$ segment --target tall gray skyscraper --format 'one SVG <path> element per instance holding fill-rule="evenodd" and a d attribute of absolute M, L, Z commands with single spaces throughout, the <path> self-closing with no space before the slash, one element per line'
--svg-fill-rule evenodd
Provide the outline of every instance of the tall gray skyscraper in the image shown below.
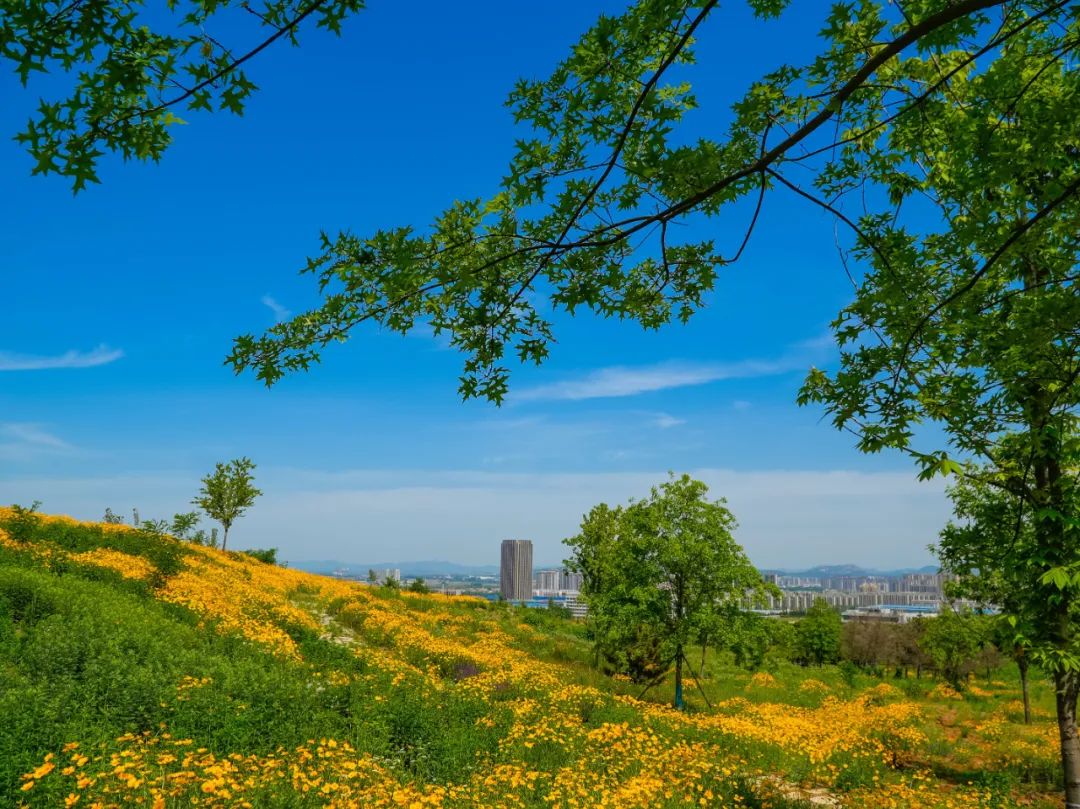
<path fill-rule="evenodd" d="M 531 540 L 503 540 L 501 546 L 500 591 L 502 597 L 509 601 L 526 601 L 532 598 L 532 569 L 533 549 Z"/>

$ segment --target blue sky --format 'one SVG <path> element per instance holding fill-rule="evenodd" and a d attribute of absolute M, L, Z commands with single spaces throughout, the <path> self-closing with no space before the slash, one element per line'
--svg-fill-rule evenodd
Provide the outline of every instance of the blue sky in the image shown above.
<path fill-rule="evenodd" d="M 307 30 L 300 49 L 274 48 L 254 61 L 249 74 L 261 87 L 244 117 L 193 115 L 159 166 L 105 161 L 101 184 L 74 198 L 64 180 L 29 177 L 31 161 L 13 142 L 0 138 L 0 161 L 7 191 L 0 203 L 0 252 L 8 300 L 0 330 L 0 502 L 43 500 L 45 510 L 96 518 L 108 507 L 160 517 L 185 509 L 202 475 L 217 461 L 246 454 L 255 460 L 266 495 L 234 529 L 237 546 L 279 546 L 285 558 L 363 561 L 434 558 L 491 563 L 501 537 L 533 537 L 540 563 L 562 558 L 560 543 L 592 503 L 641 496 L 669 470 L 697 473 L 726 498 L 742 524 L 737 536 L 759 565 L 787 567 L 845 561 L 881 566 L 920 564 L 948 512 L 940 484 L 915 484 L 911 465 L 899 456 L 863 457 L 812 408 L 797 408 L 793 398 L 807 368 L 835 361 L 826 326 L 851 293 L 835 252 L 833 222 L 792 196 L 773 195 L 742 263 L 723 270 L 706 308 L 687 325 L 651 332 L 583 314 L 557 322 L 558 342 L 545 366 L 515 371 L 511 397 L 502 408 L 457 398 L 460 357 L 427 335 L 395 336 L 368 329 L 326 352 L 322 366 L 265 391 L 252 377 L 235 377 L 222 361 L 236 333 L 262 331 L 285 312 L 301 312 L 318 301 L 310 279 L 295 272 L 317 248 L 318 231 L 425 224 L 456 198 L 489 195 L 505 172 L 516 133 L 503 101 L 517 76 L 544 77 L 602 6 L 561 1 L 532 4 L 425 4 L 421 14 L 401 4 L 378 4 L 349 21 L 341 40 Z M 692 77 L 701 105 L 690 125 L 702 132 L 721 130 L 729 101 L 765 70 L 810 56 L 826 3 L 801 3 L 782 23 L 757 24 L 738 3 L 722 9 L 704 28 Z M 0 132 L 15 133 L 50 80 L 24 91 L 6 75 Z M 709 224 L 720 247 L 737 244 L 745 220 L 735 214 Z"/>

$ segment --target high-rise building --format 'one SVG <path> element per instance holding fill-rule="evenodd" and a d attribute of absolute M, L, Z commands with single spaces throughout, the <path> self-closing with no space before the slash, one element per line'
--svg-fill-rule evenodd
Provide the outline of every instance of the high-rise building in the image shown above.
<path fill-rule="evenodd" d="M 546 569 L 536 571 L 534 593 L 541 595 L 550 595 L 566 593 L 580 593 L 583 578 L 581 573 L 573 572 L 562 569 Z"/>
<path fill-rule="evenodd" d="M 531 540 L 503 540 L 501 546 L 500 590 L 501 596 L 510 602 L 529 601 L 532 597 L 533 582 L 532 569 L 533 549 Z"/>

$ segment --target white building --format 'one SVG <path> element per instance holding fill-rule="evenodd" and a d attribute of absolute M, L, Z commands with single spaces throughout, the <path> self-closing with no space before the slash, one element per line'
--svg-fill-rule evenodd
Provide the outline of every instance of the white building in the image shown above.
<path fill-rule="evenodd" d="M 539 596 L 545 596 L 575 593 L 580 593 L 582 582 L 582 574 L 568 571 L 564 569 L 546 569 L 537 571 L 534 584 L 534 593 Z"/>

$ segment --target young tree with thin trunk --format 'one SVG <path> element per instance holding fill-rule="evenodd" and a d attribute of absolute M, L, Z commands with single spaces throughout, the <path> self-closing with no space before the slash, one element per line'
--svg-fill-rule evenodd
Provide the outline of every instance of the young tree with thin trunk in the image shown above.
<path fill-rule="evenodd" d="M 255 464 L 249 458 L 239 458 L 226 463 L 218 463 L 214 472 L 203 478 L 200 493 L 192 502 L 206 513 L 208 517 L 220 523 L 223 530 L 221 549 L 226 550 L 229 530 L 236 519 L 243 515 L 262 492 L 253 485 Z"/>
<path fill-rule="evenodd" d="M 597 644 L 613 659 L 621 653 L 628 668 L 636 666 L 647 672 L 652 683 L 673 667 L 675 674 L 674 707 L 684 708 L 684 669 L 690 649 L 711 637 L 702 633 L 704 626 L 714 627 L 717 614 L 743 602 L 749 594 L 764 593 L 764 582 L 732 535 L 736 519 L 721 501 L 709 501 L 707 485 L 683 475 L 654 488 L 648 498 L 614 510 L 602 504 L 585 517 L 581 534 L 565 541 L 575 552 L 566 567 L 585 572 L 582 595 L 587 604 Z M 642 656 L 647 648 L 647 666 Z"/>
<path fill-rule="evenodd" d="M 958 576 L 949 588 L 957 595 L 1000 608 L 1001 614 L 994 631 L 995 642 L 1017 664 L 1023 697 L 1025 723 L 1030 723 L 1029 671 L 1033 660 L 1053 661 L 1052 647 L 1043 642 L 1039 647 L 1032 644 L 1040 634 L 1037 626 L 1040 614 L 1045 610 L 1040 589 L 1030 587 L 1030 567 L 1039 554 L 1030 510 L 1021 498 L 1004 489 L 990 485 L 976 477 L 961 480 L 948 489 L 956 517 L 943 530 L 936 549 L 945 569 Z"/>

